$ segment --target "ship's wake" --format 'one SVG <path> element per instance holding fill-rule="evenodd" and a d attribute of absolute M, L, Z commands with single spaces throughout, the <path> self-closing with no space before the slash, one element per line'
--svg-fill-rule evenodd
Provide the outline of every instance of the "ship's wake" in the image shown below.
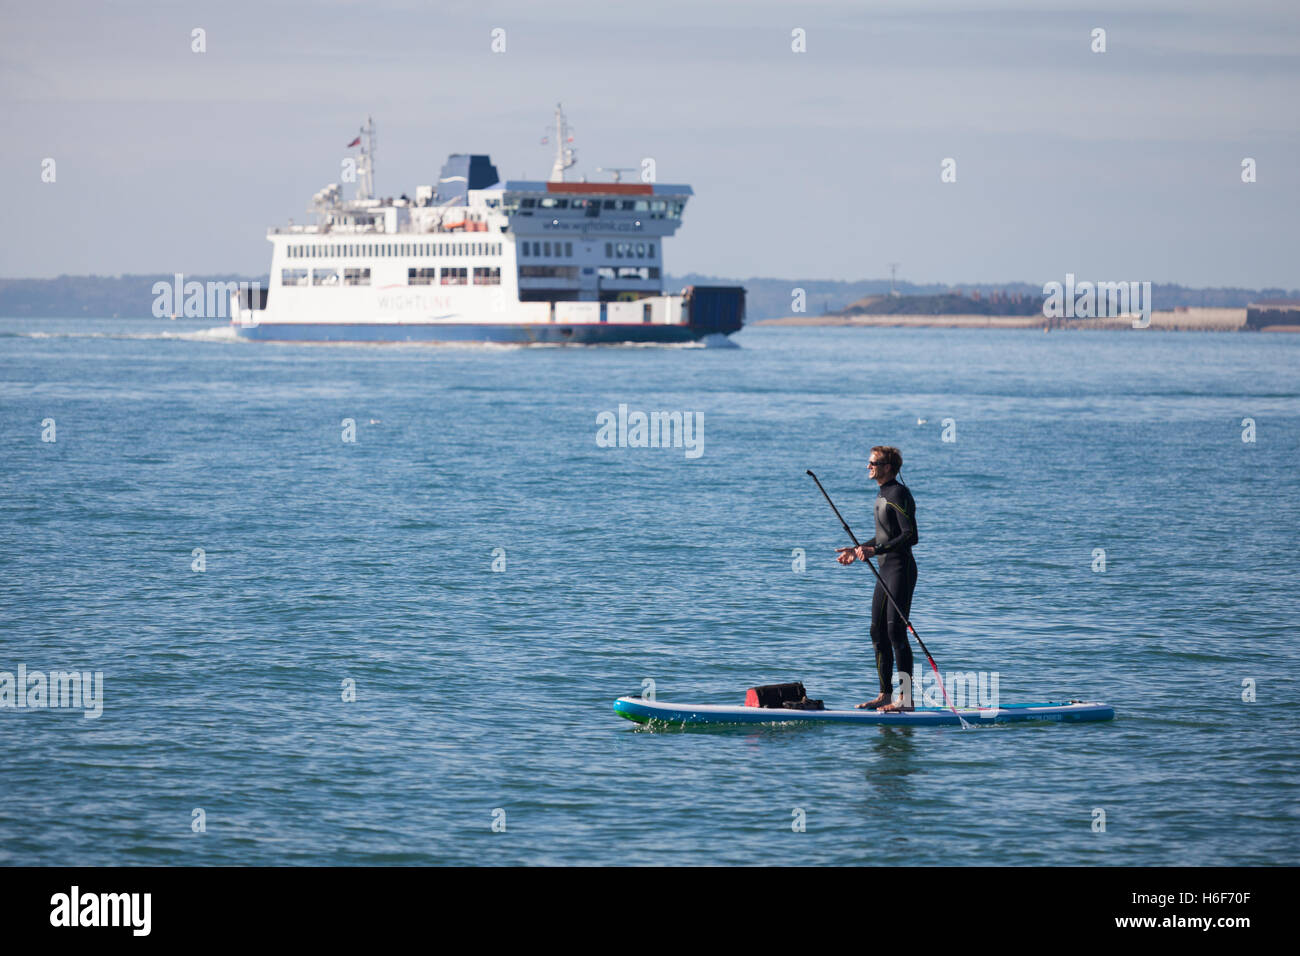
<path fill-rule="evenodd" d="M 202 342 L 242 342 L 232 325 L 222 325 L 193 331 L 177 332 L 138 333 L 124 332 L 66 332 L 30 331 L 0 332 L 0 338 L 59 339 L 159 340 L 191 341 Z"/>

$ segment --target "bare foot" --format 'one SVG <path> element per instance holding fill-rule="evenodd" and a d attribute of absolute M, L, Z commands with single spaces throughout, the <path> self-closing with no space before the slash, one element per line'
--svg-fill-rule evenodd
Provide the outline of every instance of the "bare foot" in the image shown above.
<path fill-rule="evenodd" d="M 882 712 L 897 713 L 914 711 L 914 706 L 908 704 L 906 706 L 901 698 L 899 700 L 891 702 L 879 708 Z"/>
<path fill-rule="evenodd" d="M 889 702 L 889 695 L 882 692 L 873 700 L 856 705 L 856 709 L 878 709 Z"/>

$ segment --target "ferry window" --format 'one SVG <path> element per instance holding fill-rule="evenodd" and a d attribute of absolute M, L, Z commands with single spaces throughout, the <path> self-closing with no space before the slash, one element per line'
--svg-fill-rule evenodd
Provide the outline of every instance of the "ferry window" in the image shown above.
<path fill-rule="evenodd" d="M 645 254 L 645 243 L 636 243 L 636 257 L 640 258 L 644 258 Z"/>
<path fill-rule="evenodd" d="M 616 207 L 616 201 L 611 199 L 603 200 L 603 208 L 607 210 L 614 210 Z"/>
<path fill-rule="evenodd" d="M 337 268 L 312 269 L 312 286 L 335 286 L 339 284 L 339 272 Z"/>
<path fill-rule="evenodd" d="M 643 305 L 643 323 L 652 323 L 652 304 L 648 302 Z"/>
<path fill-rule="evenodd" d="M 655 243 L 651 242 L 647 246 L 648 253 L 651 258 L 654 258 L 656 254 L 655 249 Z"/>
<path fill-rule="evenodd" d="M 282 269 L 281 286 L 302 286 L 307 284 L 308 269 Z"/>
<path fill-rule="evenodd" d="M 548 266 L 519 266 L 519 278 L 541 278 L 577 280 L 578 267 Z"/>
<path fill-rule="evenodd" d="M 442 270 L 441 285 L 467 285 L 467 268 L 459 267 L 461 268 L 445 268 Z"/>
<path fill-rule="evenodd" d="M 637 200 L 634 207 L 636 211 L 644 211 L 648 210 L 649 204 L 646 200 Z"/>
<path fill-rule="evenodd" d="M 520 203 L 521 208 L 526 208 L 530 209 L 535 207 L 536 200 L 531 198 L 523 198 Z"/>
<path fill-rule="evenodd" d="M 596 200 L 592 200 L 587 206 L 585 214 L 588 217 L 598 217 L 600 213 L 600 202 Z"/>
<path fill-rule="evenodd" d="M 613 257 L 613 248 L 612 243 L 606 241 L 605 246 L 605 256 L 607 259 Z"/>
<path fill-rule="evenodd" d="M 500 267 L 475 267 L 473 271 L 473 283 L 476 285 L 500 285 Z"/>
<path fill-rule="evenodd" d="M 543 255 L 549 257 L 551 254 L 551 243 L 548 241 L 543 243 Z"/>
<path fill-rule="evenodd" d="M 625 258 L 626 243 L 621 242 L 616 244 L 615 249 L 615 258 Z"/>
<path fill-rule="evenodd" d="M 370 280 L 371 272 L 370 268 L 346 268 L 344 271 L 344 285 L 355 286 L 367 286 L 371 284 Z"/>
<path fill-rule="evenodd" d="M 625 211 L 627 210 L 631 210 L 635 207 L 635 202 L 631 200 L 621 200 L 620 203 L 620 209 Z"/>
<path fill-rule="evenodd" d="M 571 242 L 565 242 L 565 256 L 570 257 L 573 255 Z"/>
<path fill-rule="evenodd" d="M 519 246 L 521 254 L 521 257 L 529 257 L 529 242 L 520 242 Z"/>
<path fill-rule="evenodd" d="M 436 269 L 427 267 L 425 268 L 408 268 L 408 285 L 433 285 L 436 277 Z"/>
<path fill-rule="evenodd" d="M 540 200 L 539 205 L 544 208 L 550 208 L 555 207 L 557 203 L 556 199 L 547 197 Z"/>

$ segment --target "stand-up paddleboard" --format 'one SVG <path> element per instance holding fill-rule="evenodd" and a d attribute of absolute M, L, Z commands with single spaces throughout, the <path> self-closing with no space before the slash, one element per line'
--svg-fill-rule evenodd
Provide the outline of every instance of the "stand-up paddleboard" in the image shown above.
<path fill-rule="evenodd" d="M 787 723 L 825 722 L 902 726 L 958 726 L 961 721 L 951 708 L 919 707 L 912 711 L 899 713 L 864 710 L 802 710 L 731 705 L 688 705 L 648 700 L 640 697 L 620 697 L 613 703 L 614 712 L 637 723 L 660 723 L 674 725 Z M 1069 701 L 1033 703 L 1006 704 L 996 708 L 958 708 L 958 712 L 971 725 L 1044 720 L 1070 722 L 1112 720 L 1115 710 L 1105 703 Z"/>

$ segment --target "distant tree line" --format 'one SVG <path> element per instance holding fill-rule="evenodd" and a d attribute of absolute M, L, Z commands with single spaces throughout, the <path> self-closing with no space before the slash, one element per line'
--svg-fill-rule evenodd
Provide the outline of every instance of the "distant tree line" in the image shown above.
<path fill-rule="evenodd" d="M 1044 296 L 1042 283 L 916 284 L 900 281 L 894 285 L 899 296 L 890 297 L 890 279 L 847 281 L 755 278 L 738 279 L 689 274 L 667 278 L 664 289 L 674 292 L 688 284 L 742 284 L 747 290 L 747 319 L 779 318 L 794 315 L 794 289 L 803 289 L 805 314 L 966 314 L 1027 315 L 1041 312 Z M 1153 308 L 1166 311 L 1180 306 L 1227 308 L 1244 308 L 1249 302 L 1263 299 L 1300 298 L 1300 290 L 1229 288 L 1190 288 L 1179 285 L 1152 283 Z M 883 296 L 879 302 L 862 302 Z"/>
<path fill-rule="evenodd" d="M 62 276 L 52 279 L 0 279 L 0 317 L 40 317 L 153 318 L 154 283 L 163 282 L 171 286 L 176 278 L 173 274 L 151 275 L 91 276 Z M 268 276 L 255 277 L 232 275 L 186 275 L 184 281 L 261 282 L 265 288 Z"/>

